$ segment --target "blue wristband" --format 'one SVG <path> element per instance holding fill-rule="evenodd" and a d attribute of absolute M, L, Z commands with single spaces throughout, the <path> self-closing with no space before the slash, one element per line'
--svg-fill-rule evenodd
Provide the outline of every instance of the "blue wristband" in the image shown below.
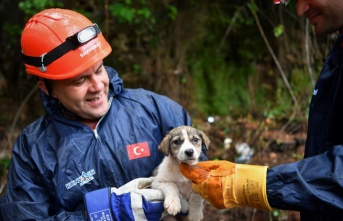
<path fill-rule="evenodd" d="M 110 188 L 105 188 L 97 190 L 85 194 L 84 199 L 86 206 L 87 213 L 88 219 L 90 221 L 114 221 L 114 219 L 112 213 L 111 214 L 110 197 L 111 193 L 110 192 Z"/>

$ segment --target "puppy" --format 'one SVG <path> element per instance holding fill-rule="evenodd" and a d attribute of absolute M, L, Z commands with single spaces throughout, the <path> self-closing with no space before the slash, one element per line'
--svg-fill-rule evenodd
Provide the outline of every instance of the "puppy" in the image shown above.
<path fill-rule="evenodd" d="M 165 198 L 164 203 L 164 207 L 170 215 L 175 215 L 181 212 L 188 212 L 188 220 L 203 220 L 203 198 L 192 190 L 191 181 L 182 175 L 179 169 L 179 165 L 182 163 L 186 163 L 192 165 L 197 164 L 201 154 L 202 146 L 204 146 L 208 149 L 210 142 L 209 138 L 201 131 L 189 126 L 181 126 L 171 130 L 164 138 L 158 148 L 164 153 L 165 157 L 154 173 L 154 180 L 151 185 L 151 187 L 162 191 Z M 185 200 L 189 203 L 183 201 Z"/>

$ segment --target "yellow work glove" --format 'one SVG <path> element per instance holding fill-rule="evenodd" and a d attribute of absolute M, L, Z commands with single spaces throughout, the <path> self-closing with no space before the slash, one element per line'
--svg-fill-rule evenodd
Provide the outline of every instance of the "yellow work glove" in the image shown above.
<path fill-rule="evenodd" d="M 238 206 L 245 206 L 262 209 L 272 210 L 268 202 L 266 191 L 266 180 L 267 166 L 259 166 L 253 165 L 237 164 L 227 161 L 204 161 L 192 166 L 187 164 L 181 164 L 180 168 L 183 175 L 192 181 L 192 189 L 217 208 L 230 208 Z"/>

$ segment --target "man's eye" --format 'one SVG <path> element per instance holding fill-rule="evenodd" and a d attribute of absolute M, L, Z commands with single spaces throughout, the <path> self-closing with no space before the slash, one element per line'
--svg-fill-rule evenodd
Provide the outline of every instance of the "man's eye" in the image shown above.
<path fill-rule="evenodd" d="M 78 86 L 78 85 L 82 85 L 86 80 L 86 78 L 82 78 L 78 80 L 73 83 Z"/>
<path fill-rule="evenodd" d="M 99 74 L 101 74 L 103 69 L 102 70 L 102 66 L 94 73 Z"/>

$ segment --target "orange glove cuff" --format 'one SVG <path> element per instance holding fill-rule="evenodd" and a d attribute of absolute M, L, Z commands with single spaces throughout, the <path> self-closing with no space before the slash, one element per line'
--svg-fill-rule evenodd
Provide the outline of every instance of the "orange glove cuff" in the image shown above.
<path fill-rule="evenodd" d="M 268 202 L 266 191 L 266 184 L 267 166 L 263 166 L 240 164 L 236 164 L 236 174 L 234 183 L 236 184 L 236 188 L 233 188 L 236 190 L 237 204 L 241 206 L 245 206 L 262 209 L 272 210 Z M 230 205 L 233 203 L 231 202 L 224 202 Z M 224 197 L 224 199 L 228 197 Z"/>

